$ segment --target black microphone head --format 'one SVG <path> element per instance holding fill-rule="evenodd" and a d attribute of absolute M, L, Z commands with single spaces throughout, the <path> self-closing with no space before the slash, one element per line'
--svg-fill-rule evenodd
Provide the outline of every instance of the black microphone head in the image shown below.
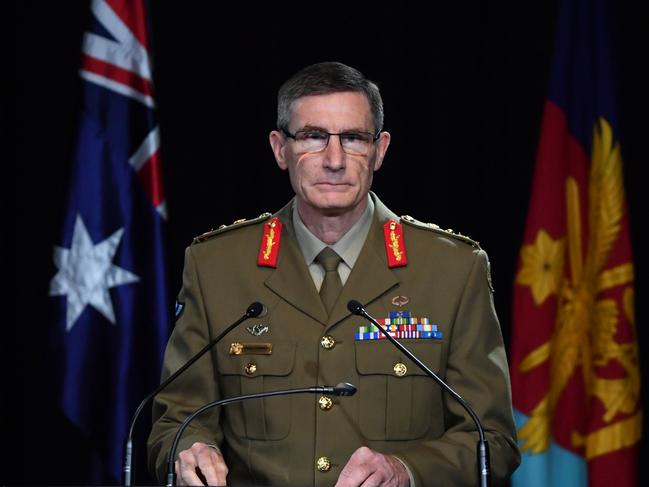
<path fill-rule="evenodd" d="M 355 300 L 351 300 L 347 303 L 347 307 L 349 311 L 353 314 L 357 315 L 361 315 L 363 311 L 363 307 L 361 303 L 359 301 Z"/>
<path fill-rule="evenodd" d="M 355 386 L 349 383 L 340 383 L 333 387 L 333 391 L 332 394 L 336 396 L 351 396 L 355 394 L 357 390 Z"/>
<path fill-rule="evenodd" d="M 246 313 L 249 318 L 253 318 L 262 317 L 266 315 L 267 311 L 266 307 L 262 303 L 258 302 L 253 302 L 247 309 Z"/>

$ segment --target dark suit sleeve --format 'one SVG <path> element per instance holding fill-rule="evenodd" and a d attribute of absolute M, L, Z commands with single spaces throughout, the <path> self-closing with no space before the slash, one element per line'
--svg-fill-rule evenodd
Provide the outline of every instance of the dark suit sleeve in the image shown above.
<path fill-rule="evenodd" d="M 219 399 L 218 381 L 215 379 L 212 355 L 208 352 L 189 368 L 155 398 L 153 404 L 153 426 L 148 442 L 150 471 L 155 472 L 159 481 L 165 481 L 167 459 L 174 436 L 183 420 L 195 410 L 207 403 Z M 165 353 L 162 374 L 163 380 L 185 363 L 211 340 L 209 333 L 201 288 L 191 247 L 186 250 L 183 277 L 183 285 L 178 297 L 179 303 L 184 303 L 184 308 L 176 323 Z M 219 407 L 204 413 L 195 419 L 186 430 L 179 444 L 178 452 L 188 448 L 195 442 L 199 441 L 210 444 L 220 444 L 222 437 L 220 429 L 214 427 L 219 424 Z"/>
<path fill-rule="evenodd" d="M 512 413 L 510 384 L 507 362 L 501 333 L 492 298 L 487 254 L 481 250 L 475 250 L 473 264 L 467 278 L 456 316 L 450 339 L 445 380 L 453 388 L 471 405 L 482 422 L 490 448 L 492 485 L 502 485 L 520 462 Z M 423 442 L 396 455 L 409 467 L 417 487 L 437 485 L 477 486 L 476 448 L 478 435 L 474 422 L 461 406 L 449 396 L 445 395 L 445 420 L 446 433 L 438 439 Z"/>

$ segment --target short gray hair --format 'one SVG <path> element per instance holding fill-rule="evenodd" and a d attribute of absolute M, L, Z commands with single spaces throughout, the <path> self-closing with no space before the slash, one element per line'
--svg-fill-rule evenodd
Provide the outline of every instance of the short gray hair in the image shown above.
<path fill-rule="evenodd" d="M 277 128 L 281 130 L 288 130 L 291 116 L 292 105 L 298 99 L 305 96 L 326 94 L 351 91 L 366 94 L 372 113 L 375 133 L 382 131 L 384 118 L 383 103 L 378 86 L 373 82 L 369 80 L 358 70 L 339 62 L 322 62 L 305 67 L 285 82 L 279 89 L 278 96 Z"/>

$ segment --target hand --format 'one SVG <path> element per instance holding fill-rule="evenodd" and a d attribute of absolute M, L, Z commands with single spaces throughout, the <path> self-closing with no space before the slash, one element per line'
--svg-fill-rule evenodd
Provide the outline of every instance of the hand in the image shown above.
<path fill-rule="evenodd" d="M 175 463 L 175 470 L 177 477 L 177 485 L 189 485 L 193 486 L 204 485 L 225 486 L 228 468 L 220 452 L 204 443 L 196 442 L 188 449 L 182 451 L 178 454 L 178 458 Z"/>
<path fill-rule="evenodd" d="M 385 487 L 409 487 L 410 483 L 408 473 L 405 467 L 399 460 L 392 456 L 382 454 L 365 447 L 361 447 L 354 452 L 341 472 L 335 487 L 376 487 L 380 486 Z"/>

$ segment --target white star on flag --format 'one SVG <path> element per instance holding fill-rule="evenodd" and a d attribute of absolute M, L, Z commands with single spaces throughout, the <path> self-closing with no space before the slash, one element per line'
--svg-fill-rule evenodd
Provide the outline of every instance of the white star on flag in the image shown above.
<path fill-rule="evenodd" d="M 75 221 L 71 245 L 70 249 L 54 246 L 54 262 L 59 271 L 51 280 L 49 295 L 56 296 L 67 295 L 66 331 L 70 331 L 88 303 L 115 325 L 115 315 L 109 292 L 110 288 L 139 281 L 138 276 L 122 268 L 111 264 L 124 231 L 123 227 L 95 246 L 79 214 Z"/>

